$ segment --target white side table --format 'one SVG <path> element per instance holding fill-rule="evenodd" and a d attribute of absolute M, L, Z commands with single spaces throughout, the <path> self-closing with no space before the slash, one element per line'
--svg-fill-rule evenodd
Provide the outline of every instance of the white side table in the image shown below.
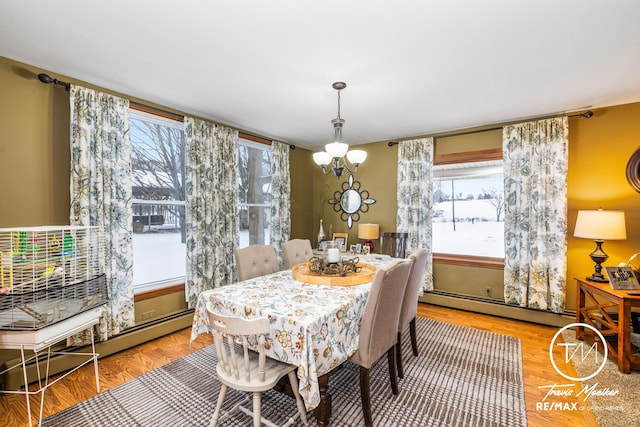
<path fill-rule="evenodd" d="M 41 393 L 40 406 L 38 425 L 42 422 L 44 395 L 47 388 L 66 376 L 92 361 L 94 365 L 96 386 L 97 393 L 100 391 L 98 370 L 98 355 L 95 351 L 94 336 L 92 327 L 98 323 L 101 311 L 101 307 L 97 307 L 38 330 L 12 331 L 0 330 L 0 349 L 19 349 L 21 353 L 21 362 L 6 369 L 0 373 L 2 375 L 8 371 L 21 366 L 23 371 L 24 379 L 24 391 L 0 390 L 0 393 L 15 394 L 24 394 L 26 398 L 29 426 L 32 427 L 31 409 L 29 395 Z M 51 352 L 51 346 L 67 338 L 91 327 L 91 345 L 92 349 L 91 353 L 68 352 Z M 74 368 L 66 372 L 54 381 L 49 382 L 49 362 L 52 355 L 64 355 L 87 356 L 88 358 Z M 31 360 L 35 360 L 38 377 L 38 384 L 36 390 L 29 390 L 26 366 Z M 46 369 L 44 383 L 40 378 L 39 355 L 42 350 L 46 350 Z M 25 357 L 25 350 L 33 350 L 34 356 Z"/>

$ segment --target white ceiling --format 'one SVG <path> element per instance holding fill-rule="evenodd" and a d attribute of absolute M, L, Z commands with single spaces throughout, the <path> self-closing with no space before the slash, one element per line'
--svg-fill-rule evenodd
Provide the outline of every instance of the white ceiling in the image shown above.
<path fill-rule="evenodd" d="M 341 104 L 345 142 L 356 144 L 408 137 L 586 109 L 640 101 L 640 1 L 636 0 L 447 0 L 343 1 L 257 0 L 118 0 L 98 1 L 64 0 L 1 0 L 0 5 L 0 55 L 42 68 L 54 77 L 67 76 L 274 139 L 315 150 L 333 138 L 331 119 L 337 115 L 337 93 L 331 86 L 334 81 L 346 81 Z"/>

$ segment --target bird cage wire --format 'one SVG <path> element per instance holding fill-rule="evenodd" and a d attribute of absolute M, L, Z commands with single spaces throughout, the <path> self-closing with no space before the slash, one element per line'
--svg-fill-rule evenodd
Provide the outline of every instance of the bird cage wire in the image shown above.
<path fill-rule="evenodd" d="M 39 329 L 108 302 L 108 296 L 105 273 L 106 252 L 104 227 L 95 226 L 46 226 L 42 227 L 6 228 L 0 229 L 0 330 L 26 330 Z"/>

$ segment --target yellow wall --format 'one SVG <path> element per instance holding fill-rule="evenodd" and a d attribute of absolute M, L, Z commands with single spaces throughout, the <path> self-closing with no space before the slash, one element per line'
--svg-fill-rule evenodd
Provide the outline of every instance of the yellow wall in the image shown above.
<path fill-rule="evenodd" d="M 37 73 L 47 71 L 0 57 L 0 202 L 0 227 L 68 224 L 69 188 L 69 118 L 68 95 L 61 86 L 47 85 L 37 81 Z M 640 103 L 594 109 L 595 115 L 591 119 L 570 118 L 569 180 L 567 308 L 575 308 L 575 285 L 572 278 L 592 274 L 593 267 L 588 255 L 594 249 L 594 243 L 584 239 L 573 239 L 572 234 L 578 209 L 624 209 L 627 217 L 627 240 L 606 242 L 603 249 L 611 256 L 606 264 L 612 265 L 624 260 L 640 249 L 640 194 L 634 192 L 627 182 L 625 172 L 628 158 L 640 144 Z M 337 179 L 332 173 L 325 175 L 312 163 L 310 151 L 297 148 L 291 151 L 292 218 L 291 237 L 309 238 L 315 243 L 321 211 L 327 235 L 330 227 L 336 232 L 349 232 L 349 243 L 357 243 L 357 223 L 350 231 L 327 201 L 347 178 Z M 360 222 L 378 223 L 383 231 L 395 231 L 396 199 L 397 147 L 388 147 L 385 141 L 363 145 L 369 156 L 355 177 L 377 202 L 361 217 Z M 494 136 L 488 141 L 481 140 L 484 133 L 461 137 L 436 139 L 436 154 L 487 148 L 496 141 Z M 481 296 L 485 285 L 500 289 L 501 283 L 495 272 L 475 268 L 472 277 L 464 280 L 467 293 L 477 292 Z M 436 267 L 435 276 L 452 277 L 451 267 Z M 61 75 L 56 75 L 62 80 L 75 82 Z"/>
<path fill-rule="evenodd" d="M 572 237 L 578 209 L 620 209 L 625 211 L 627 231 L 627 239 L 623 241 L 609 241 L 604 243 L 603 248 L 610 258 L 603 265 L 614 265 L 626 260 L 634 253 L 640 251 L 640 194 L 636 193 L 626 180 L 626 165 L 630 156 L 640 145 L 640 102 L 594 110 L 594 116 L 589 119 L 570 119 L 570 133 L 568 191 L 568 283 L 567 292 L 568 304 L 575 307 L 576 295 L 574 277 L 584 277 L 593 273 L 593 264 L 588 255 L 596 248 L 593 241 Z"/>
<path fill-rule="evenodd" d="M 63 88 L 43 84 L 37 79 L 38 69 L 5 59 L 0 56 L 0 227 L 48 225 L 64 225 L 69 223 L 69 108 L 68 95 Z"/>
<path fill-rule="evenodd" d="M 626 212 L 628 240 L 606 242 L 603 249 L 611 256 L 605 265 L 614 265 L 629 258 L 634 253 L 640 251 L 640 194 L 636 193 L 626 181 L 626 164 L 630 156 L 640 144 L 640 103 L 631 104 L 592 110 L 596 113 L 591 119 L 569 118 L 568 227 L 567 310 L 576 310 L 575 277 L 584 277 L 593 273 L 593 265 L 588 255 L 595 247 L 594 241 L 572 238 L 577 209 L 621 209 Z M 389 148 L 385 141 L 359 146 L 368 152 L 368 157 L 355 176 L 377 201 L 367 214 L 363 215 L 360 222 L 380 223 L 382 230 L 395 230 L 396 203 L 397 147 Z M 485 297 L 485 288 L 490 287 L 494 298 L 502 298 L 502 271 L 489 269 L 435 264 L 434 269 L 434 282 L 437 290 L 481 297 Z M 444 154 L 501 147 L 501 130 L 447 138 L 435 137 L 435 154 Z M 314 192 L 334 193 L 347 178 L 338 180 L 331 174 L 324 176 L 316 170 L 314 182 Z M 325 232 L 331 223 L 335 231 L 346 231 L 346 226 L 336 213 L 324 211 Z M 349 234 L 350 243 L 356 238 L 357 222 Z M 315 197 L 314 212 L 318 212 L 319 197 Z"/>

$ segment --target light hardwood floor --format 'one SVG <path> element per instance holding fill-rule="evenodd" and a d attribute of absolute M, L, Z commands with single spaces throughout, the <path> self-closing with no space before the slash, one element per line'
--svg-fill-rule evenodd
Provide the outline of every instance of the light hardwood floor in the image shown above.
<path fill-rule="evenodd" d="M 543 400 L 546 390 L 539 387 L 554 384 L 562 384 L 567 382 L 550 365 L 548 354 L 549 343 L 557 331 L 556 328 L 436 306 L 419 304 L 419 315 L 429 318 L 517 337 L 521 340 L 523 357 L 523 369 L 528 425 L 532 427 L 544 427 L 549 426 L 560 427 L 597 426 L 592 412 L 566 411 L 541 411 L 536 409 L 536 403 Z M 190 328 L 175 333 L 108 357 L 99 360 L 99 372 L 101 391 L 105 391 L 176 359 L 196 351 L 210 344 L 212 338 L 208 335 L 201 335 L 189 346 Z M 90 364 L 69 375 L 47 390 L 43 412 L 45 417 L 96 395 L 93 366 Z M 0 426 L 28 426 L 26 411 L 26 400 L 23 395 L 0 394 Z M 31 396 L 31 404 L 35 424 L 39 407 L 39 396 Z M 333 420 L 332 425 L 339 426 L 339 420 Z M 564 401 L 568 402 L 577 401 L 567 397 Z"/>

